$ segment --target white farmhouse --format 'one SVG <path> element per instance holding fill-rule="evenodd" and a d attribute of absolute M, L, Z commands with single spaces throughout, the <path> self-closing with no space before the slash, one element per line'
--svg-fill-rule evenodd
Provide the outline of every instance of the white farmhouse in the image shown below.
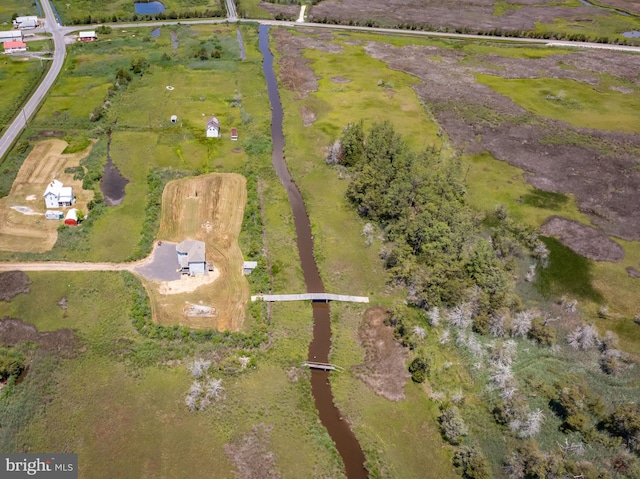
<path fill-rule="evenodd" d="M 216 138 L 220 137 L 220 123 L 218 119 L 214 116 L 213 116 L 207 121 L 206 138 Z"/>
<path fill-rule="evenodd" d="M 45 204 L 46 208 L 55 208 L 74 205 L 76 201 L 72 187 L 64 187 L 62 183 L 58 180 L 54 179 L 48 186 L 43 196 L 45 200 Z"/>

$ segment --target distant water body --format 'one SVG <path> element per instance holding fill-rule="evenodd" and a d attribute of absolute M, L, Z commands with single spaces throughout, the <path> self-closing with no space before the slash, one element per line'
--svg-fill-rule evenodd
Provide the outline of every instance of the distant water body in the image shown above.
<path fill-rule="evenodd" d="M 151 15 L 165 12 L 165 5 L 158 1 L 152 1 L 150 2 L 134 2 L 134 6 L 136 14 Z"/>

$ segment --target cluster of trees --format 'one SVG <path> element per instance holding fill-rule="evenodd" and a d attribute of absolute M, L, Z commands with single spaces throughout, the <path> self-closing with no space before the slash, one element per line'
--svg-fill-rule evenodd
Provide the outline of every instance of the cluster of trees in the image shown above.
<path fill-rule="evenodd" d="M 207 41 L 201 41 L 199 45 L 194 48 L 193 57 L 199 59 L 203 61 L 210 59 L 208 58 L 218 59 L 222 57 L 223 50 L 219 39 L 216 35 L 211 40 Z"/>
<path fill-rule="evenodd" d="M 480 236 L 480 221 L 467 204 L 463 168 L 458 158 L 446 159 L 437 151 L 431 148 L 419 153 L 411 151 L 406 143 L 389 122 L 374 124 L 367 133 L 361 123 L 347 125 L 341 139 L 337 159 L 352 174 L 352 180 L 347 189 L 347 197 L 357 208 L 361 216 L 379 225 L 385 233 L 386 243 L 382 253 L 382 258 L 394 281 L 406 285 L 410 292 L 409 303 L 426 310 L 444 305 L 451 307 L 467 300 L 472 289 L 476 292 L 477 314 L 490 314 L 504 307 L 510 307 L 517 303 L 517 298 L 512 292 L 512 280 L 505 263 L 512 255 L 499 254 L 489 240 Z M 521 239 L 511 231 L 510 236 L 516 243 Z M 498 247 L 506 242 L 500 240 Z"/>
<path fill-rule="evenodd" d="M 73 25 L 85 25 L 103 23 L 111 23 L 126 22 L 142 20 L 170 20 L 196 18 L 216 18 L 226 16 L 226 10 L 221 6 L 217 8 L 209 8 L 202 10 L 188 10 L 176 12 L 172 10 L 149 15 L 129 14 L 122 12 L 108 16 L 99 16 L 88 14 L 82 17 L 73 17 L 68 22 Z"/>

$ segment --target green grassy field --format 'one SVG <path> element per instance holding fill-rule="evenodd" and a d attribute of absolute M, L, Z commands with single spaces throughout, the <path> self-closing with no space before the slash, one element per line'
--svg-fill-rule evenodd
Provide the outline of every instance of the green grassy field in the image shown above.
<path fill-rule="evenodd" d="M 38 13 L 35 3 L 30 0 L 4 0 L 0 6 L 0 30 L 8 30 L 13 28 L 11 22 L 14 14 L 20 16 L 37 15 Z"/>
<path fill-rule="evenodd" d="M 52 0 L 64 24 L 77 23 L 91 23 L 91 19 L 103 22 L 130 20 L 136 14 L 133 0 L 117 0 L 113 2 L 106 2 L 99 0 Z M 183 19 L 190 12 L 190 16 L 201 16 L 205 12 L 225 11 L 222 3 L 218 0 L 163 0 L 162 4 L 165 6 L 165 14 L 169 18 L 177 18 L 178 13 Z M 141 19 L 152 18 L 141 14 L 135 17 Z M 199 11 L 198 15 L 193 14 Z"/>
<path fill-rule="evenodd" d="M 0 87 L 3 93 L 0 97 L 0 132 L 4 131 L 10 122 L 18 112 L 18 109 L 37 85 L 38 82 L 45 72 L 46 65 L 36 59 L 31 59 L 25 60 L 25 58 L 14 56 L 7 56 L 4 61 L 0 64 Z"/>
<path fill-rule="evenodd" d="M 55 451 L 73 451 L 79 454 L 79 477 L 164 478 L 203 477 L 215 470 L 216 477 L 231 477 L 235 468 L 222 446 L 243 436 L 256 424 L 263 423 L 272 429 L 267 450 L 275 454 L 277 467 L 284 477 L 340 477 L 340 465 L 324 432 L 316 424 L 316 414 L 306 376 L 294 383 L 287 378 L 286 371 L 306 356 L 306 343 L 310 338 L 310 309 L 304 305 L 274 308 L 279 320 L 273 334 L 284 338 L 266 352 L 249 351 L 258 366 L 240 374 L 212 373 L 222 379 L 226 397 L 205 411 L 189 412 L 184 401 L 192 379 L 185 366 L 195 358 L 233 354 L 229 351 L 216 351 L 213 345 L 174 345 L 142 339 L 133 329 L 128 319 L 130 300 L 121 277 L 116 274 L 70 274 L 32 273 L 31 293 L 0 304 L 0 314 L 23 318 L 43 331 L 72 328 L 80 339 L 82 350 L 74 359 L 64 360 L 48 370 L 52 401 L 45 408 L 37 407 L 32 419 L 11 444 L 4 444 L 3 450 L 20 449 Z M 23 389 L 17 388 L 15 395 L 22 394 L 36 378 L 27 374 Z M 67 297 L 68 309 L 63 310 L 55 304 L 62 297 Z"/>
<path fill-rule="evenodd" d="M 538 79 L 507 79 L 495 76 L 479 74 L 477 80 L 509 98 L 531 112 L 542 116 L 566 122 L 579 127 L 630 132 L 640 132 L 640 100 L 637 96 L 629 95 L 610 89 L 614 82 L 604 82 L 596 87 L 572 80 L 542 78 Z"/>

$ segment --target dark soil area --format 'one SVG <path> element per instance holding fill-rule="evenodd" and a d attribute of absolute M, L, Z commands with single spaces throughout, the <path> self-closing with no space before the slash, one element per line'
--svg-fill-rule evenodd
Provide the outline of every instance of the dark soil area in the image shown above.
<path fill-rule="evenodd" d="M 6 272 L 0 273 L 0 300 L 9 301 L 17 295 L 22 293 L 27 294 L 31 291 L 28 286 L 31 282 L 27 275 L 21 271 L 10 271 Z"/>
<path fill-rule="evenodd" d="M 235 476 L 238 479 L 279 479 L 281 476 L 275 466 L 275 457 L 274 453 L 269 451 L 269 437 L 271 428 L 263 424 L 258 424 L 253 427 L 251 433 L 247 434 L 236 441 L 230 444 L 225 445 L 224 449 L 226 454 L 237 467 L 237 472 Z"/>
<path fill-rule="evenodd" d="M 311 7 L 307 21 L 321 21 L 325 18 L 345 23 L 354 20 L 361 22 L 375 21 L 379 26 L 393 26 L 401 24 L 416 25 L 429 25 L 436 28 L 467 29 L 474 31 L 499 29 L 506 30 L 534 30 L 536 22 L 551 24 L 557 18 L 573 20 L 594 15 L 609 15 L 613 14 L 587 5 L 573 8 L 558 6 L 554 0 L 510 0 L 506 9 L 496 12 L 496 0 L 373 0 L 325 0 Z M 628 5 L 634 2 L 626 1 Z"/>
<path fill-rule="evenodd" d="M 563 244 L 575 252 L 590 259 L 597 261 L 601 261 L 620 262 L 624 257 L 624 251 L 621 246 L 598 230 L 578 222 L 557 216 L 551 216 L 541 227 L 542 233 L 548 236 L 554 236 Z"/>
<path fill-rule="evenodd" d="M 361 365 L 354 366 L 353 371 L 355 375 L 374 391 L 378 395 L 392 401 L 399 401 L 404 399 L 404 388 L 410 376 L 405 364 L 408 359 L 408 354 L 406 349 L 402 347 L 394 337 L 394 328 L 383 323 L 388 314 L 385 309 L 381 307 L 367 309 L 365 316 L 358 333 L 359 339 L 365 350 L 365 362 Z"/>
<path fill-rule="evenodd" d="M 56 357 L 66 358 L 70 358 L 74 357 L 78 343 L 75 333 L 71 330 L 67 329 L 60 329 L 55 331 L 45 332 L 38 332 L 34 326 L 15 318 L 5 317 L 0 320 L 0 345 L 5 346 L 13 346 L 20 343 L 30 342 L 39 344 L 39 352 L 46 352 L 55 353 Z"/>

